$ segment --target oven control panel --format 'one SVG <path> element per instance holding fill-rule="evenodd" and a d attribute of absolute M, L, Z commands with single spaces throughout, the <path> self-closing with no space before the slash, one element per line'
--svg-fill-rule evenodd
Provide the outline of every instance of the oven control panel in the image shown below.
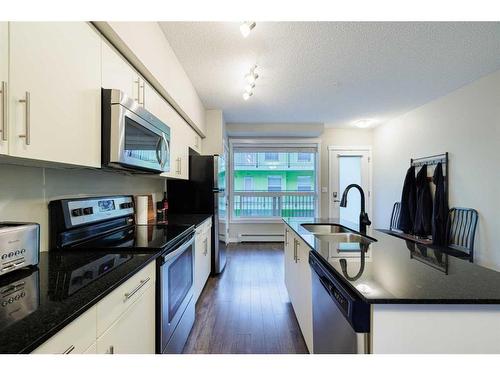
<path fill-rule="evenodd" d="M 133 196 L 117 196 L 115 197 L 99 197 L 84 199 L 73 200 L 67 201 L 67 214 L 72 226 L 76 226 L 100 221 L 130 215 L 134 213 Z"/>

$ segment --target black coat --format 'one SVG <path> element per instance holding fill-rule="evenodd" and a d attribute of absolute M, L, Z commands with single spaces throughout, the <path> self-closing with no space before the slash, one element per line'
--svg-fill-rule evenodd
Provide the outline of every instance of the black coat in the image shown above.
<path fill-rule="evenodd" d="M 427 165 L 423 165 L 417 175 L 416 180 L 416 190 L 417 200 L 414 227 L 414 235 L 425 236 L 432 234 L 432 221 L 433 203 L 429 183 L 427 179 Z"/>
<path fill-rule="evenodd" d="M 415 168 L 416 167 L 412 166 L 407 171 L 402 190 L 401 205 L 398 227 L 401 230 L 405 233 L 413 233 L 414 226 L 414 222 L 416 210 L 416 191 Z"/>
<path fill-rule="evenodd" d="M 443 174 L 442 164 L 438 163 L 436 166 L 433 177 L 433 182 L 436 187 L 433 207 L 432 228 L 432 232 L 433 244 L 443 246 L 447 245 L 447 237 L 446 228 L 448 216 L 448 206 L 445 189 L 445 182 Z"/>

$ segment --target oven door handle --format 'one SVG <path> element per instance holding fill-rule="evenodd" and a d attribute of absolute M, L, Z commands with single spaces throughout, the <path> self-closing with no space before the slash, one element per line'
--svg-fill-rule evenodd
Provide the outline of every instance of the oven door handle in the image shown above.
<path fill-rule="evenodd" d="M 164 142 L 165 146 L 165 158 L 162 157 L 161 160 L 161 167 L 164 168 L 167 163 L 169 158 L 170 150 L 169 143 L 166 138 L 165 133 L 162 133 L 162 135 L 161 140 Z"/>
<path fill-rule="evenodd" d="M 175 250 L 163 256 L 162 257 L 162 261 L 161 265 L 165 264 L 167 262 L 171 259 L 175 257 L 186 250 L 187 248 L 193 244 L 194 240 L 194 236 L 189 236 L 191 237 L 182 244 Z"/>
<path fill-rule="evenodd" d="M 161 167 L 162 164 L 162 162 L 161 147 L 162 140 L 161 136 L 158 140 L 156 147 L 156 156 L 158 163 Z"/>

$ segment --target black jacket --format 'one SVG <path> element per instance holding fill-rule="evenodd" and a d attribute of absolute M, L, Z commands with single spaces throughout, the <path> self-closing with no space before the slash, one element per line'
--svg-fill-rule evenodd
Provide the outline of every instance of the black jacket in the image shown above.
<path fill-rule="evenodd" d="M 417 200 L 414 227 L 414 235 L 425 236 L 432 234 L 432 217 L 433 203 L 429 183 L 427 179 L 427 165 L 423 165 L 417 175 L 416 180 L 416 190 Z"/>
<path fill-rule="evenodd" d="M 445 189 L 445 183 L 443 173 L 442 164 L 439 162 L 436 166 L 433 177 L 433 183 L 435 184 L 436 188 L 433 206 L 432 229 L 433 244 L 443 246 L 447 245 L 447 236 L 446 229 L 448 214 L 448 206 Z"/>
<path fill-rule="evenodd" d="M 407 171 L 402 190 L 401 205 L 399 221 L 398 228 L 405 233 L 413 233 L 414 226 L 414 222 L 416 210 L 416 191 L 415 168 L 416 167 L 412 166 Z"/>

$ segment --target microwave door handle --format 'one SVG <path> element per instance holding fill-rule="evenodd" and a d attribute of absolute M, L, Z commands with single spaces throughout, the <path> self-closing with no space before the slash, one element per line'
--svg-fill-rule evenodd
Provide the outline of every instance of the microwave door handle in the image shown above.
<path fill-rule="evenodd" d="M 168 160 L 168 157 L 170 153 L 169 144 L 166 138 L 165 133 L 162 133 L 162 138 L 161 138 L 165 144 L 165 158 L 166 159 L 162 160 L 161 167 L 164 168 Z"/>
<path fill-rule="evenodd" d="M 161 146 L 162 138 L 159 138 L 157 143 L 156 150 L 156 157 L 159 164 L 162 165 L 161 148 Z"/>

